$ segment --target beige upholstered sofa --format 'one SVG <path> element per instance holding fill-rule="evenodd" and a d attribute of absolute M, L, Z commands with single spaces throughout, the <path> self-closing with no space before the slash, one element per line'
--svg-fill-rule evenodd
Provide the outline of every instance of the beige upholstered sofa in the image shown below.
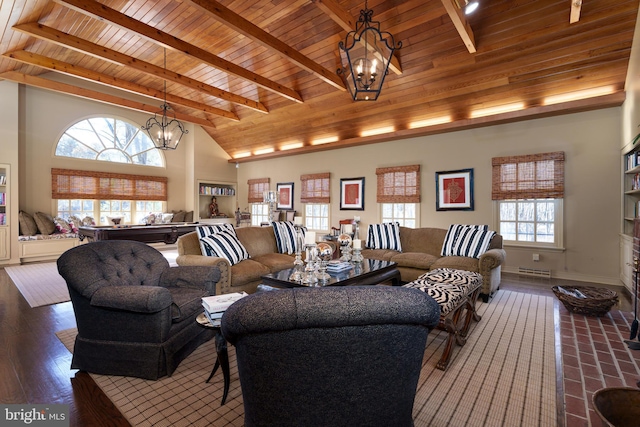
<path fill-rule="evenodd" d="M 221 273 L 221 279 L 217 282 L 216 294 L 245 291 L 250 293 L 255 291 L 263 275 L 293 267 L 294 257 L 291 255 L 279 253 L 273 227 L 240 227 L 235 230 L 239 241 L 246 249 L 250 257 L 232 266 L 227 259 L 223 258 L 202 255 L 200 244 L 197 232 L 188 233 L 180 237 L 177 242 L 178 250 L 177 264 L 181 266 L 217 266 Z"/>
<path fill-rule="evenodd" d="M 362 254 L 365 258 L 384 260 L 389 260 L 397 263 L 401 276 L 401 280 L 408 282 L 416 280 L 420 275 L 437 268 L 451 268 L 481 273 L 483 281 L 481 293 L 484 302 L 488 302 L 489 297 L 499 288 L 501 277 L 501 267 L 506 255 L 503 249 L 503 240 L 501 235 L 496 234 L 491 241 L 488 250 L 478 258 L 451 256 L 441 256 L 442 247 L 448 230 L 437 228 L 412 228 L 400 227 L 400 239 L 402 252 L 386 249 L 363 249 Z"/>

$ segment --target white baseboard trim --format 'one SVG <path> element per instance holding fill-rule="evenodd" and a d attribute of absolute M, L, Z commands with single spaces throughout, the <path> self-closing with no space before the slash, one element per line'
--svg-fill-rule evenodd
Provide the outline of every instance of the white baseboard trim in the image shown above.
<path fill-rule="evenodd" d="M 558 272 L 554 270 L 551 270 L 551 279 L 557 279 L 570 280 L 583 282 L 587 282 L 599 284 L 604 284 L 623 287 L 624 285 L 619 277 L 612 277 L 598 276 L 575 273 Z M 503 265 L 502 268 L 502 272 L 514 274 L 518 275 L 518 267 L 507 267 Z"/>

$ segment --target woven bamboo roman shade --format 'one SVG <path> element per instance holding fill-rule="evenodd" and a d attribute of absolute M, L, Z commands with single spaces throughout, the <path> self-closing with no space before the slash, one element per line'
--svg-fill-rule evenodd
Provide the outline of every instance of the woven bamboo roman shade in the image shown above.
<path fill-rule="evenodd" d="M 309 174 L 301 175 L 300 177 L 302 185 L 301 194 L 301 203 L 330 203 L 330 173 L 318 173 L 316 174 Z"/>
<path fill-rule="evenodd" d="M 553 152 L 528 155 L 492 158 L 492 200 L 564 198 L 564 152 Z"/>
<path fill-rule="evenodd" d="M 264 202 L 264 192 L 269 190 L 270 178 L 262 178 L 258 179 L 249 179 L 247 183 L 248 183 L 248 203 L 260 203 Z"/>
<path fill-rule="evenodd" d="M 167 177 L 132 175 L 102 172 L 74 170 L 52 168 L 52 199 L 87 199 L 163 201 L 167 201 Z"/>
<path fill-rule="evenodd" d="M 377 203 L 420 203 L 420 165 L 409 165 L 405 166 L 380 168 L 376 168 L 377 182 Z"/>

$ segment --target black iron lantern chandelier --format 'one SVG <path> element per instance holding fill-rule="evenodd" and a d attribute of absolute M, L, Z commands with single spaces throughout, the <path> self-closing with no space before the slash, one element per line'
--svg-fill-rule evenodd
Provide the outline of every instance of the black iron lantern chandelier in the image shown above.
<path fill-rule="evenodd" d="M 394 51 L 402 46 L 401 41 L 396 45 L 392 34 L 380 31 L 380 23 L 372 20 L 373 11 L 368 8 L 365 0 L 365 8 L 361 11 L 355 30 L 348 33 L 344 42 L 339 43 L 342 68 L 337 71 L 341 75 L 351 94 L 354 101 L 375 101 L 379 96 L 385 77 L 388 73 L 388 67 Z"/>
<path fill-rule="evenodd" d="M 162 150 L 176 150 L 183 135 L 188 133 L 183 124 L 176 117 L 175 112 L 169 112 L 171 108 L 166 101 L 166 79 L 164 82 L 164 103 L 160 106 L 161 111 L 155 113 L 153 117 L 147 120 L 146 125 L 142 127 L 154 143 L 155 147 Z M 164 67 L 166 70 L 166 48 L 164 54 Z"/>

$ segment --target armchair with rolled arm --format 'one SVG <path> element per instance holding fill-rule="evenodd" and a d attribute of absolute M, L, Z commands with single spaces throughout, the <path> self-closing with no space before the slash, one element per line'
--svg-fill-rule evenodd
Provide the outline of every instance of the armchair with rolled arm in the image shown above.
<path fill-rule="evenodd" d="M 141 242 L 108 240 L 88 243 L 69 250 L 62 254 L 57 262 L 59 274 L 66 280 L 74 310 L 78 331 L 73 352 L 72 368 L 100 374 L 131 376 L 154 380 L 172 374 L 182 360 L 200 345 L 213 337 L 213 331 L 198 326 L 194 318 L 202 312 L 201 297 L 215 294 L 216 286 L 221 274 L 215 267 L 172 267 L 159 251 Z"/>

